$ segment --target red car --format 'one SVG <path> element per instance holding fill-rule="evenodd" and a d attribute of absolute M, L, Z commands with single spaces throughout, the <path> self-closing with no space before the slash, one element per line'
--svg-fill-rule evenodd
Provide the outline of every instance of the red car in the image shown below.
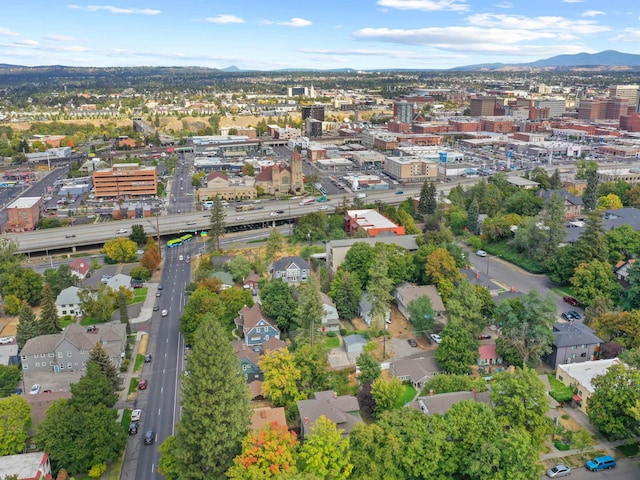
<path fill-rule="evenodd" d="M 148 385 L 147 382 L 147 380 L 140 380 L 138 385 L 138 389 L 141 390 L 146 390 Z"/>
<path fill-rule="evenodd" d="M 578 300 L 571 296 L 564 296 L 562 300 L 572 306 L 576 306 L 579 304 Z"/>

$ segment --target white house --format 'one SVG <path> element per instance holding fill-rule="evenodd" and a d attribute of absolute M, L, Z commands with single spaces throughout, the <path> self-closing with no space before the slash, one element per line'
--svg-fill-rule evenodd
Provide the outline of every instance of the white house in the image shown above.
<path fill-rule="evenodd" d="M 362 292 L 359 303 L 359 314 L 363 319 L 368 326 L 371 326 L 374 321 L 375 321 L 375 317 L 371 310 L 372 310 L 372 304 L 367 291 Z M 390 320 L 390 309 L 387 309 L 384 315 L 383 321 L 386 322 Z M 381 322 L 380 327 L 384 326 Z"/>
<path fill-rule="evenodd" d="M 74 286 L 70 286 L 60 292 L 55 301 L 58 317 L 69 316 L 74 316 L 81 315 L 82 309 L 82 303 L 79 296 L 80 288 Z"/>
<path fill-rule="evenodd" d="M 335 305 L 329 296 L 321 292 L 320 294 L 324 313 L 322 317 L 322 329 L 324 332 L 329 331 L 339 331 L 340 326 L 339 321 L 339 316 Z"/>

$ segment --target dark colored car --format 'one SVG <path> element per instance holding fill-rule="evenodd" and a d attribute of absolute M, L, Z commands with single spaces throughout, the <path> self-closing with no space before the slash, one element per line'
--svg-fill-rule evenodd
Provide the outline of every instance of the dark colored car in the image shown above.
<path fill-rule="evenodd" d="M 139 423 L 139 422 L 135 421 L 137 422 L 131 422 L 129 426 L 129 435 L 134 435 L 138 433 Z"/>
<path fill-rule="evenodd" d="M 582 319 L 582 316 L 577 312 L 572 310 L 572 311 L 566 312 L 572 315 L 573 319 L 578 320 Z"/>
<path fill-rule="evenodd" d="M 412 347 L 417 347 L 417 341 L 414 339 L 411 338 L 407 340 L 408 344 Z"/>
<path fill-rule="evenodd" d="M 159 306 L 158 305 L 154 305 L 153 310 L 153 311 L 157 311 L 159 310 Z"/>
<path fill-rule="evenodd" d="M 131 282 L 131 287 L 134 288 L 141 288 L 144 286 L 144 282 L 141 280 L 132 279 Z"/>
<path fill-rule="evenodd" d="M 286 212 L 283 210 L 276 210 L 276 213 L 279 214 L 283 214 Z"/>
<path fill-rule="evenodd" d="M 138 389 L 141 390 L 146 390 L 148 386 L 147 380 L 140 380 L 138 385 Z"/>
<path fill-rule="evenodd" d="M 152 356 L 149 354 L 148 354 L 144 356 L 144 363 L 151 363 L 152 359 Z"/>
<path fill-rule="evenodd" d="M 562 300 L 572 306 L 576 306 L 580 303 L 574 297 L 570 296 L 564 296 Z"/>
<path fill-rule="evenodd" d="M 152 430 L 150 430 L 146 432 L 144 436 L 144 444 L 146 445 L 150 445 L 154 443 L 155 437 L 155 432 Z"/>
<path fill-rule="evenodd" d="M 568 321 L 574 320 L 574 318 L 571 312 L 569 311 L 565 312 L 564 311 L 561 315 L 562 318 Z"/>

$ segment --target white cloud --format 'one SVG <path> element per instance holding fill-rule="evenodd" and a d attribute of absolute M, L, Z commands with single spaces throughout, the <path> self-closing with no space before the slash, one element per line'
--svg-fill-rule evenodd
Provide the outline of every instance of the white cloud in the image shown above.
<path fill-rule="evenodd" d="M 640 29 L 629 28 L 625 28 L 623 31 L 624 33 L 618 35 L 610 39 L 610 41 L 615 42 L 640 42 Z"/>
<path fill-rule="evenodd" d="M 549 16 L 529 17 L 518 15 L 507 15 L 499 14 L 485 13 L 481 14 L 470 15 L 467 19 L 471 25 L 485 27 L 497 27 L 504 29 L 545 30 L 551 32 L 561 32 L 575 34 L 590 34 L 609 31 L 610 28 L 599 24 L 595 21 L 591 20 L 571 20 L 563 17 L 555 16 Z"/>
<path fill-rule="evenodd" d="M 13 42 L 13 45 L 20 47 L 37 47 L 40 43 L 34 40 L 22 40 L 20 41 Z"/>
<path fill-rule="evenodd" d="M 586 17 L 595 17 L 601 15 L 605 15 L 606 13 L 602 11 L 596 10 L 587 10 L 581 14 L 581 16 Z"/>
<path fill-rule="evenodd" d="M 19 36 L 19 34 L 7 28 L 0 27 L 0 35 L 5 36 Z"/>
<path fill-rule="evenodd" d="M 441 11 L 467 11 L 471 7 L 463 0 L 378 0 L 378 5 L 403 10 Z"/>
<path fill-rule="evenodd" d="M 52 48 L 52 50 L 69 52 L 86 52 L 91 50 L 90 48 L 74 45 L 76 46 L 73 45 L 69 46 L 64 46 L 56 47 Z"/>
<path fill-rule="evenodd" d="M 512 2 L 504 1 L 503 2 L 496 4 L 493 5 L 497 8 L 508 9 L 515 7 L 514 6 Z"/>
<path fill-rule="evenodd" d="M 211 17 L 205 18 L 205 21 L 210 23 L 225 24 L 234 24 L 245 23 L 245 20 L 241 18 L 234 15 L 226 14 L 220 14 L 215 17 Z"/>
<path fill-rule="evenodd" d="M 382 41 L 392 43 L 415 45 L 434 45 L 444 43 L 448 44 L 469 45 L 488 43 L 494 43 L 498 44 L 507 43 L 513 44 L 524 41 L 547 39 L 557 39 L 558 35 L 548 32 L 543 32 L 524 30 L 511 30 L 496 28 L 464 27 L 429 27 L 420 29 L 409 30 L 380 28 L 364 28 L 357 31 L 353 34 L 357 39 Z"/>
<path fill-rule="evenodd" d="M 312 21 L 296 17 L 294 17 L 287 21 L 282 21 L 262 20 L 257 23 L 264 25 L 274 25 L 272 24 L 278 25 L 296 27 L 301 27 L 308 26 L 312 25 Z"/>
<path fill-rule="evenodd" d="M 375 56 L 389 58 L 422 59 L 429 59 L 434 57 L 431 55 L 426 55 L 422 53 L 407 51 L 372 49 L 298 49 L 297 51 L 303 53 L 319 55 L 340 56 Z"/>
<path fill-rule="evenodd" d="M 107 5 L 92 5 L 82 6 L 73 4 L 69 4 L 67 8 L 83 10 L 90 12 L 94 12 L 104 10 L 109 12 L 113 14 L 131 14 L 152 15 L 156 15 L 161 13 L 161 11 L 147 8 L 142 9 L 136 8 L 124 8 Z"/>
<path fill-rule="evenodd" d="M 55 41 L 70 41 L 74 40 L 74 38 L 70 36 L 58 34 L 50 34 L 52 35 L 48 35 L 44 38 Z"/>

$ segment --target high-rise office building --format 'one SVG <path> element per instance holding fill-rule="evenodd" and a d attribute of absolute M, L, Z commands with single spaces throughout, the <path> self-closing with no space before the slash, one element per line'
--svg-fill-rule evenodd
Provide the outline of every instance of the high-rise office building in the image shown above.
<path fill-rule="evenodd" d="M 301 110 L 301 118 L 304 122 L 307 118 L 311 118 L 322 122 L 325 118 L 325 109 L 324 105 L 313 105 L 311 106 L 303 106 Z"/>
<path fill-rule="evenodd" d="M 614 85 L 609 87 L 610 93 L 610 98 L 622 98 L 627 100 L 629 106 L 633 106 L 635 111 L 638 111 L 640 96 L 640 85 Z"/>
<path fill-rule="evenodd" d="M 407 123 L 409 124 L 413 122 L 414 114 L 414 104 L 406 101 L 406 100 L 394 101 L 394 118 L 400 123 Z"/>
<path fill-rule="evenodd" d="M 470 116 L 494 116 L 495 112 L 495 107 L 497 98 L 494 96 L 485 96 L 481 97 L 473 98 L 470 101 Z"/>

